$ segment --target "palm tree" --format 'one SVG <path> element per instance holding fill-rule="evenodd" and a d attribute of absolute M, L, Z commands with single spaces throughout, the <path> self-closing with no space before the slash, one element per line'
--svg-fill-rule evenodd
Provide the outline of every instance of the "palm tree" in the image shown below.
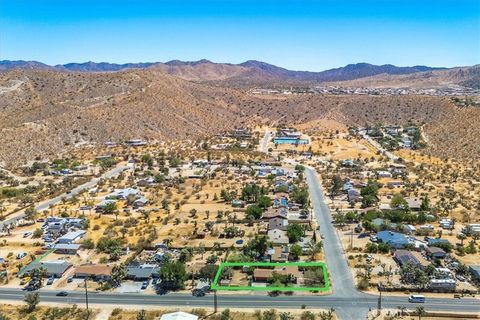
<path fill-rule="evenodd" d="M 321 241 L 317 243 L 312 240 L 308 244 L 309 251 L 310 253 L 310 259 L 313 260 L 314 260 L 316 255 L 321 252 L 323 245 L 322 241 Z"/>

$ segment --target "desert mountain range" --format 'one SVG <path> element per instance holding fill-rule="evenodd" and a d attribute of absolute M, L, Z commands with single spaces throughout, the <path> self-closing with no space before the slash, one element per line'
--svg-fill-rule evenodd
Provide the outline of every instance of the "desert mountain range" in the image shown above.
<path fill-rule="evenodd" d="M 219 133 L 235 126 L 282 123 L 316 129 L 327 122 L 338 127 L 381 123 L 404 124 L 409 121 L 422 125 L 429 140 L 428 152 L 434 155 L 467 159 L 478 159 L 480 152 L 480 108 L 460 108 L 453 105 L 449 97 L 408 96 L 339 96 L 314 94 L 268 97 L 250 95 L 248 91 L 231 84 L 230 79 L 254 72 L 250 64 L 240 65 L 215 64 L 212 72 L 210 62 L 199 61 L 194 63 L 172 62 L 167 64 L 109 72 L 89 72 L 69 71 L 39 67 L 32 63 L 0 72 L 0 164 L 8 166 L 14 166 L 36 159 L 52 158 L 76 146 L 139 138 L 155 141 L 178 139 L 196 140 L 201 137 Z M 425 73 L 458 73 L 452 80 L 478 77 L 478 66 L 467 68 L 423 71 L 389 76 L 396 79 L 420 76 Z M 348 77 L 341 75 L 344 71 L 336 71 L 336 79 Z M 363 81 L 370 81 L 375 77 L 388 77 L 378 76 L 362 77 Z M 277 71 L 270 71 L 264 66 L 269 77 Z M 357 79 L 343 81 L 349 84 Z M 206 68 L 205 73 L 198 71 Z M 203 75 L 201 81 L 197 75 Z"/>
<path fill-rule="evenodd" d="M 149 63 L 135 63 L 117 64 L 104 62 L 98 63 L 93 62 L 73 63 L 52 66 L 34 61 L 0 61 L 0 70 L 6 71 L 15 69 L 34 70 L 66 71 L 73 72 L 115 72 L 128 69 L 155 69 L 190 81 L 205 82 L 220 82 L 232 85 L 284 84 L 313 83 L 317 84 L 322 83 L 358 86 L 386 86 L 411 85 L 410 81 L 415 86 L 436 86 L 459 85 L 470 87 L 477 87 L 480 82 L 480 66 L 452 68 L 442 68 L 422 66 L 400 67 L 388 64 L 384 65 L 374 65 L 366 63 L 349 64 L 343 67 L 318 72 L 302 71 L 293 71 L 260 61 L 250 60 L 240 64 L 216 63 L 204 59 L 199 61 L 189 62 L 174 60 L 164 63 L 159 62 Z"/>

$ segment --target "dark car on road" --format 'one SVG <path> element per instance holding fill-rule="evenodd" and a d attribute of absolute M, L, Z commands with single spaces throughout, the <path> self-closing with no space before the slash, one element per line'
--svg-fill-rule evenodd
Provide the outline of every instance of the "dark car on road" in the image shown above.
<path fill-rule="evenodd" d="M 68 292 L 64 291 L 61 291 L 57 293 L 56 296 L 68 296 Z"/>

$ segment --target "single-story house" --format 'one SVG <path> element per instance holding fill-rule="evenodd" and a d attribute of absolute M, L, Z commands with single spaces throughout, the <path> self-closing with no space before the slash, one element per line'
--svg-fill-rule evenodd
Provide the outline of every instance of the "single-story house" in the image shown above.
<path fill-rule="evenodd" d="M 438 259 L 443 259 L 445 258 L 447 254 L 443 249 L 433 246 L 429 247 L 427 247 L 426 250 L 427 254 L 433 258 Z"/>
<path fill-rule="evenodd" d="M 303 277 L 302 273 L 299 270 L 297 266 L 283 266 L 281 267 L 277 267 L 273 269 L 255 268 L 253 275 L 253 277 L 254 281 L 261 282 L 267 282 L 272 276 L 274 272 L 285 276 L 290 274 L 294 276 L 297 280 Z"/>
<path fill-rule="evenodd" d="M 427 240 L 429 248 L 430 247 L 434 247 L 439 244 L 447 244 L 451 243 L 446 239 L 440 238 L 430 238 Z"/>
<path fill-rule="evenodd" d="M 422 203 L 423 202 L 417 199 L 412 198 L 408 198 L 406 199 L 405 199 L 408 204 L 408 207 L 413 211 L 420 211 Z"/>
<path fill-rule="evenodd" d="M 148 199 L 142 196 L 138 198 L 133 202 L 133 207 L 137 208 L 146 206 L 147 204 L 148 206 L 149 201 Z"/>
<path fill-rule="evenodd" d="M 138 189 L 130 188 L 127 188 L 123 189 L 118 189 L 106 196 L 105 199 L 127 199 L 128 196 L 133 195 L 135 196 L 139 194 L 139 190 Z"/>
<path fill-rule="evenodd" d="M 54 245 L 54 250 L 53 252 L 57 254 L 76 254 L 79 249 L 80 249 L 81 245 L 77 244 L 67 243 L 58 243 Z"/>
<path fill-rule="evenodd" d="M 423 268 L 422 269 L 426 267 L 431 264 L 419 253 L 419 252 L 400 249 L 399 250 L 395 250 L 394 254 L 394 258 L 397 263 L 401 266 L 405 265 L 409 263 L 416 267 L 421 268 Z"/>
<path fill-rule="evenodd" d="M 198 316 L 192 314 L 179 311 L 178 312 L 168 313 L 163 315 L 158 319 L 161 320 L 198 320 Z"/>
<path fill-rule="evenodd" d="M 86 231 L 84 230 L 79 230 L 77 231 L 73 231 L 69 232 L 57 239 L 57 243 L 62 244 L 71 244 L 81 239 L 86 233 Z"/>
<path fill-rule="evenodd" d="M 104 281 L 110 279 L 112 274 L 113 266 L 106 265 L 102 264 L 87 264 L 76 267 L 74 275 L 77 278 L 85 278 L 87 277 L 96 281 Z"/>
<path fill-rule="evenodd" d="M 381 231 L 377 233 L 377 235 L 378 241 L 384 243 L 388 244 L 393 248 L 403 248 L 408 245 L 413 245 L 415 244 L 415 240 L 414 238 L 410 238 L 405 235 L 404 234 L 391 231 Z"/>
<path fill-rule="evenodd" d="M 141 281 L 148 280 L 152 278 L 158 278 L 160 270 L 158 266 L 154 264 L 132 264 L 128 266 L 127 267 L 127 274 L 126 278 L 129 279 L 136 281 Z"/>
<path fill-rule="evenodd" d="M 287 246 L 283 246 L 285 247 L 276 247 L 269 250 L 268 254 L 270 257 L 270 262 L 287 262 L 289 258 L 289 250 Z"/>
<path fill-rule="evenodd" d="M 34 261 L 28 265 L 18 273 L 18 277 L 23 277 L 24 274 L 28 274 L 34 270 L 34 269 L 38 269 L 42 268 L 46 270 L 46 277 L 52 277 L 61 278 L 68 269 L 72 267 L 72 264 L 64 260 L 54 260 L 50 261 Z"/>
<path fill-rule="evenodd" d="M 272 229 L 267 231 L 267 233 L 269 241 L 273 243 L 275 245 L 280 245 L 289 244 L 289 239 L 287 235 L 286 231 L 278 229 Z"/>
<path fill-rule="evenodd" d="M 274 209 L 275 208 L 270 208 L 262 215 L 262 219 L 267 220 L 271 219 L 272 218 L 277 218 L 288 219 L 288 211 L 286 208 L 280 207 L 282 208 Z"/>
<path fill-rule="evenodd" d="M 281 230 L 286 231 L 288 226 L 288 219 L 279 218 L 275 217 L 277 218 L 273 218 L 268 221 L 268 230 L 277 229 Z"/>
<path fill-rule="evenodd" d="M 116 203 L 116 200 L 108 199 L 104 200 L 103 200 L 97 204 L 96 203 L 95 209 L 98 210 L 102 210 L 108 205 L 111 203 Z"/>
<path fill-rule="evenodd" d="M 435 290 L 446 290 L 450 291 L 451 290 L 455 290 L 456 286 L 456 281 L 453 279 L 431 279 L 430 281 L 429 288 Z"/>

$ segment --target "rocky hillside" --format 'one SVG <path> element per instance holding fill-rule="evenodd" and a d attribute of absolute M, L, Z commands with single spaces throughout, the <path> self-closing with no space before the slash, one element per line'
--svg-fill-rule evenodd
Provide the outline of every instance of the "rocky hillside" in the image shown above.
<path fill-rule="evenodd" d="M 375 87 L 380 88 L 384 87 L 391 88 L 436 88 L 457 85 L 476 89 L 480 88 L 480 65 L 474 65 L 476 66 L 456 68 L 441 70 L 433 70 L 403 75 L 382 74 L 349 81 L 343 81 L 332 83 L 330 84 L 334 85 L 350 87 Z"/>
<path fill-rule="evenodd" d="M 409 121 L 424 125 L 432 147 L 429 151 L 436 155 L 454 156 L 460 158 L 478 158 L 480 142 L 480 109 L 468 109 L 456 108 L 445 98 L 414 96 L 336 96 L 312 95 L 264 97 L 254 96 L 234 89 L 187 81 L 167 74 L 160 67 L 146 70 L 129 70 L 111 73 L 62 72 L 46 70 L 17 70 L 0 73 L 0 161 L 7 165 L 14 165 L 38 158 L 51 158 L 76 146 L 137 138 L 143 138 L 152 141 L 174 139 L 196 139 L 201 136 L 215 134 L 239 125 L 250 125 L 259 123 L 316 126 L 324 120 L 346 125 L 358 125 L 382 123 L 392 123 L 403 124 Z"/>
<path fill-rule="evenodd" d="M 138 69 L 155 68 L 187 80 L 202 81 L 208 81 L 229 80 L 229 83 L 249 83 L 282 82 L 320 82 L 343 81 L 368 77 L 381 74 L 392 75 L 400 75 L 444 69 L 423 66 L 401 67 L 390 65 L 375 65 L 364 63 L 350 64 L 344 67 L 336 68 L 319 72 L 301 71 L 290 70 L 260 61 L 250 60 L 240 64 L 216 63 L 204 59 L 199 61 L 189 62 L 174 60 L 164 63 L 159 62 L 153 63 L 133 63 L 119 64 L 103 62 L 97 63 L 91 61 L 83 63 L 71 63 L 60 65 L 50 66 L 34 61 L 0 61 L 0 70 L 27 69 L 44 69 L 62 71 L 85 72 L 106 72 L 119 71 L 127 69 Z"/>

